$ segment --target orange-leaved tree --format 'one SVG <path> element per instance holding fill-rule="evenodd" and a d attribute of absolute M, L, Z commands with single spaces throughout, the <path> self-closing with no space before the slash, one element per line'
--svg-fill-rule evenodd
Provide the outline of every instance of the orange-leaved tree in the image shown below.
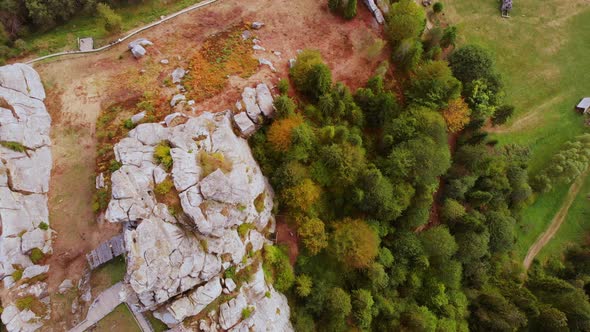
<path fill-rule="evenodd" d="M 461 98 L 457 98 L 449 101 L 448 106 L 442 113 L 444 119 L 447 125 L 448 131 L 452 133 L 455 133 L 463 129 L 469 121 L 469 117 L 471 112 L 466 102 Z"/>
<path fill-rule="evenodd" d="M 292 142 L 292 133 L 294 129 L 303 123 L 303 119 L 301 115 L 295 114 L 283 119 L 275 120 L 270 127 L 268 133 L 267 138 L 271 145 L 274 150 L 282 152 L 286 152 L 290 149 Z"/>

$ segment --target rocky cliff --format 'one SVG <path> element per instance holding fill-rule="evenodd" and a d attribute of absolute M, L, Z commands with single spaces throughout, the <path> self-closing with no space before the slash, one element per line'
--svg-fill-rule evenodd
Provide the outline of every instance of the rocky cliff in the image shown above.
<path fill-rule="evenodd" d="M 125 232 L 127 256 L 127 273 L 126 280 L 137 294 L 143 310 L 153 310 L 154 315 L 171 327 L 182 330 L 184 325 L 180 324 L 185 318 L 197 316 L 199 329 L 206 331 L 229 330 L 290 331 L 289 310 L 286 297 L 276 291 L 265 280 L 261 265 L 261 251 L 264 245 L 272 245 L 264 236 L 274 231 L 273 209 L 273 192 L 252 155 L 246 140 L 237 136 L 232 127 L 232 116 L 230 111 L 216 114 L 208 113 L 186 119 L 185 123 L 170 127 L 156 123 L 140 124 L 114 147 L 116 158 L 121 167 L 111 175 L 112 198 L 105 215 L 110 222 L 124 222 L 129 226 Z M 234 276 L 248 274 L 244 279 Z M 181 207 L 174 207 L 176 201 Z"/>
<path fill-rule="evenodd" d="M 51 120 L 44 105 L 45 92 L 38 74 L 31 67 L 21 64 L 0 67 L 0 223 L 1 227 L 0 242 L 0 275 L 5 289 L 2 293 L 2 302 L 3 310 L 1 318 L 9 331 L 34 331 L 41 327 L 43 320 L 48 317 L 47 306 L 49 299 L 47 295 L 47 285 L 40 281 L 50 266 L 37 264 L 51 251 L 51 233 L 49 226 L 47 195 L 52 164 L 49 133 Z"/>

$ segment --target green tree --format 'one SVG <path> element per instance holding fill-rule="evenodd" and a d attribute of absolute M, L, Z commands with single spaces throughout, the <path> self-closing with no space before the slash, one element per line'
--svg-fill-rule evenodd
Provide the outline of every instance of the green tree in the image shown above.
<path fill-rule="evenodd" d="M 424 9 L 411 0 L 401 0 L 391 6 L 387 19 L 385 31 L 390 41 L 395 45 L 402 41 L 402 40 L 416 38 L 420 37 L 425 27 L 426 19 Z"/>
<path fill-rule="evenodd" d="M 99 18 L 103 21 L 104 26 L 105 30 L 111 33 L 117 33 L 121 31 L 122 27 L 122 18 L 117 14 L 114 11 L 108 4 L 102 3 L 97 4 L 97 10 Z"/>
<path fill-rule="evenodd" d="M 334 233 L 332 234 L 331 249 L 335 258 L 347 267 L 359 269 L 368 267 L 374 260 L 378 253 L 379 238 L 373 229 L 367 225 L 364 221 L 356 219 L 345 219 L 334 224 Z"/>
<path fill-rule="evenodd" d="M 458 247 L 452 234 L 450 234 L 449 229 L 445 226 L 436 226 L 420 233 L 420 239 L 425 252 L 431 260 L 440 264 L 450 259 L 457 251 Z"/>
<path fill-rule="evenodd" d="M 456 200 L 451 198 L 447 198 L 444 202 L 441 211 L 442 217 L 446 220 L 453 221 L 458 219 L 464 216 L 466 211 L 464 206 Z"/>
<path fill-rule="evenodd" d="M 361 330 L 365 331 L 369 331 L 371 328 L 372 316 L 372 312 L 374 301 L 370 291 L 362 289 L 352 291 L 352 308 L 353 316 L 357 325 Z"/>
<path fill-rule="evenodd" d="M 346 291 L 338 287 L 334 287 L 329 291 L 326 306 L 327 309 L 330 314 L 329 318 L 331 330 L 336 331 L 344 331 L 346 326 L 346 319 L 352 311 L 351 297 Z"/>
<path fill-rule="evenodd" d="M 295 65 L 290 70 L 290 74 L 297 89 L 298 90 L 314 100 L 318 100 L 318 98 L 326 93 L 330 90 L 332 83 L 331 71 L 324 63 L 319 51 L 309 50 L 305 50 L 297 56 Z"/>
<path fill-rule="evenodd" d="M 345 8 L 344 9 L 343 14 L 344 18 L 349 19 L 350 19 L 354 18 L 357 14 L 357 0 L 348 0 Z"/>
<path fill-rule="evenodd" d="M 301 241 L 307 250 L 312 255 L 318 254 L 320 251 L 328 246 L 328 242 L 324 227 L 324 223 L 320 219 L 316 218 L 301 218 L 298 222 L 298 227 L 297 231 Z"/>
<path fill-rule="evenodd" d="M 494 91 L 499 91 L 499 79 L 494 62 L 489 52 L 479 46 L 473 45 L 466 45 L 453 52 L 449 58 L 450 66 L 455 77 L 465 84 L 477 80 L 482 79 L 492 86 Z"/>
<path fill-rule="evenodd" d="M 306 297 L 311 293 L 313 285 L 313 283 L 312 278 L 305 274 L 300 274 L 302 275 L 297 276 L 295 281 L 296 287 L 296 293 L 301 297 Z"/>
<path fill-rule="evenodd" d="M 423 47 L 421 41 L 416 38 L 406 38 L 408 39 L 401 40 L 395 50 L 392 54 L 392 58 L 393 62 L 397 64 L 399 68 L 407 72 L 415 70 L 419 64 L 422 57 L 423 51 Z"/>
<path fill-rule="evenodd" d="M 442 48 L 446 48 L 450 46 L 455 46 L 456 41 L 458 32 L 457 31 L 457 27 L 455 26 L 448 26 L 448 27 L 444 29 L 442 39 L 441 37 L 440 45 Z"/>
<path fill-rule="evenodd" d="M 505 123 L 513 114 L 515 109 L 514 106 L 510 105 L 503 105 L 499 107 L 498 107 L 495 112 L 493 117 L 492 118 L 492 122 L 494 126 L 501 125 Z"/>
<path fill-rule="evenodd" d="M 441 13 L 442 12 L 444 7 L 442 3 L 440 2 L 436 2 L 433 6 L 433 12 L 437 14 Z"/>
<path fill-rule="evenodd" d="M 416 71 L 416 75 L 411 82 L 409 89 L 405 92 L 406 96 L 412 103 L 430 108 L 442 109 L 446 107 L 448 102 L 453 99 L 457 99 L 460 95 L 462 87 L 461 83 L 453 76 L 450 69 L 445 61 L 432 61 L 423 65 Z"/>

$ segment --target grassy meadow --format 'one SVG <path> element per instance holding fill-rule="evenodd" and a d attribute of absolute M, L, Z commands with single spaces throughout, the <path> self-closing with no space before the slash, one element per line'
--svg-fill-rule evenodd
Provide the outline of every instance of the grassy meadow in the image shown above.
<path fill-rule="evenodd" d="M 104 28 L 100 19 L 92 13 L 83 13 L 65 23 L 50 30 L 33 34 L 24 39 L 27 44 L 30 48 L 30 52 L 40 56 L 66 50 L 76 50 L 78 47 L 77 42 L 77 38 L 94 37 L 94 47 L 97 48 L 117 39 L 118 35 L 111 35 Z M 159 19 L 163 15 L 171 14 L 184 8 L 199 2 L 201 0 L 174 0 L 170 1 L 154 0 L 145 0 L 140 2 L 130 3 L 113 8 L 117 14 L 121 16 L 123 21 L 122 27 L 122 31 L 125 32 L 152 22 Z"/>
<path fill-rule="evenodd" d="M 573 137 L 588 131 L 583 116 L 573 110 L 580 98 L 590 95 L 590 58 L 586 41 L 590 39 L 590 9 L 583 0 L 571 0 L 567 1 L 549 0 L 544 1 L 520 0 L 514 3 L 514 8 L 509 19 L 502 18 L 499 13 L 500 2 L 493 0 L 448 0 L 446 4 L 446 19 L 459 27 L 462 38 L 461 43 L 475 43 L 487 48 L 494 55 L 505 82 L 506 102 L 516 106 L 516 114 L 505 126 L 492 129 L 493 135 L 502 144 L 518 143 L 529 147 L 532 153 L 530 168 L 532 176 L 542 170 L 562 144 Z M 535 203 L 523 211 L 518 231 L 517 256 L 524 258 L 528 248 L 546 227 L 558 210 L 570 186 L 562 185 L 547 194 L 540 195 Z M 541 252 L 539 257 L 561 252 L 565 244 L 582 238 L 590 221 L 583 222 L 590 212 L 590 206 L 586 198 L 590 185 L 587 179 L 568 215 L 566 221 L 554 239 Z"/>

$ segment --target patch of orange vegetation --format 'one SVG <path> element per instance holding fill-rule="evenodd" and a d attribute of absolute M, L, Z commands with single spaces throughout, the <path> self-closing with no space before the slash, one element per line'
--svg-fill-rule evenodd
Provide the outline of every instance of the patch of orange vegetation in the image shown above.
<path fill-rule="evenodd" d="M 254 74 L 258 66 L 258 62 L 253 56 L 252 39 L 242 39 L 242 31 L 246 29 L 244 25 L 237 25 L 227 30 L 214 35 L 205 40 L 201 49 L 195 53 L 190 62 L 190 72 L 187 82 L 187 86 L 191 97 L 197 101 L 201 101 L 214 96 L 222 91 L 227 85 L 229 76 L 235 75 L 246 78 Z"/>

